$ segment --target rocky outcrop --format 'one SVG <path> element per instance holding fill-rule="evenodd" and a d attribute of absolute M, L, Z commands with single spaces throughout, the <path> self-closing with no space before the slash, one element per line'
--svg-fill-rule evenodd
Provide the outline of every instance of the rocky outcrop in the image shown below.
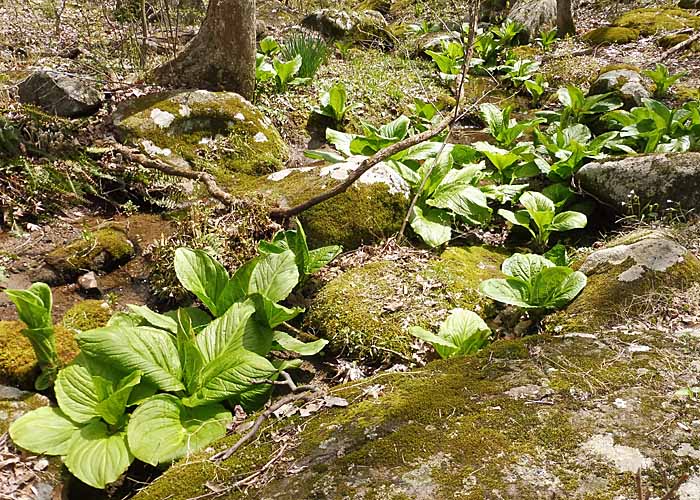
<path fill-rule="evenodd" d="M 652 97 L 650 91 L 645 87 L 640 73 L 631 69 L 616 69 L 601 73 L 593 83 L 590 88 L 589 95 L 597 95 L 601 94 L 612 93 L 621 99 L 626 110 L 643 104 L 643 99 Z"/>
<path fill-rule="evenodd" d="M 313 12 L 303 19 L 302 26 L 332 38 L 349 38 L 356 42 L 370 44 L 391 45 L 391 38 L 388 34 L 387 29 L 388 25 L 386 20 L 381 13 L 375 10 L 366 10 L 350 11 L 328 8 Z"/>
<path fill-rule="evenodd" d="M 612 160 L 587 164 L 578 171 L 576 178 L 583 190 L 622 213 L 627 213 L 630 209 L 648 207 L 655 204 L 657 210 L 681 208 L 687 210 L 697 210 L 700 205 L 700 153 L 661 153 L 628 157 L 617 160 Z"/>
<path fill-rule="evenodd" d="M 270 121 L 251 103 L 239 95 L 231 92 L 212 92 L 204 90 L 161 93 L 142 97 L 122 104 L 112 117 L 120 141 L 138 145 L 148 154 L 185 167 L 192 165 L 206 165 L 220 178 L 240 172 L 256 175 L 264 175 L 279 169 L 289 155 L 286 145 Z"/>
<path fill-rule="evenodd" d="M 38 106 L 47 111 L 56 115 L 66 117 L 76 117 L 89 115 L 98 110 L 102 102 L 102 93 L 91 81 L 61 72 L 48 69 L 40 69 L 21 82 L 18 87 L 20 102 Z"/>
<path fill-rule="evenodd" d="M 407 253 L 403 258 L 373 262 L 350 270 L 327 283 L 312 301 L 305 319 L 305 328 L 330 340 L 329 348 L 353 359 L 406 361 L 412 359 L 415 340 L 407 331 L 412 324 L 434 329 L 445 318 L 451 308 L 460 307 L 476 312 L 486 318 L 494 315 L 492 302 L 478 293 L 479 283 L 484 279 L 501 276 L 500 265 L 507 255 L 497 249 L 485 247 L 448 248 L 440 257 L 429 258 L 424 254 Z"/>
<path fill-rule="evenodd" d="M 623 44 L 635 41 L 639 38 L 639 32 L 633 29 L 618 27 L 600 27 L 585 33 L 582 37 L 583 39 L 593 45 Z"/>

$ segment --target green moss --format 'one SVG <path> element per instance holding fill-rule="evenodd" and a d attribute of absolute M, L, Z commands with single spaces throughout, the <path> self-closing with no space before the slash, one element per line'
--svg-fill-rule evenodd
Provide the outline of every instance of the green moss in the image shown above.
<path fill-rule="evenodd" d="M 490 345 L 486 348 L 479 352 L 479 356 L 488 358 L 512 360 L 529 358 L 529 350 L 526 343 L 521 339 L 516 339 L 512 340 L 500 340 Z"/>
<path fill-rule="evenodd" d="M 458 307 L 469 309 L 487 318 L 494 313 L 493 303 L 478 293 L 478 285 L 482 280 L 500 275 L 500 265 L 506 256 L 498 250 L 486 247 L 449 248 L 442 255 L 427 262 L 415 261 L 402 262 L 386 261 L 375 262 L 348 271 L 324 286 L 314 299 L 305 318 L 305 326 L 317 334 L 330 340 L 330 348 L 352 358 L 405 361 L 411 357 L 413 338 L 406 330 L 413 324 L 433 329 L 446 315 L 448 310 Z M 434 287 L 425 290 L 421 282 L 434 283 Z"/>
<path fill-rule="evenodd" d="M 84 300 L 77 303 L 68 310 L 64 315 L 62 321 L 63 325 L 66 329 L 83 331 L 101 327 L 105 325 L 110 318 L 112 314 L 111 308 L 105 302 L 98 300 Z"/>
<path fill-rule="evenodd" d="M 594 45 L 609 44 L 622 44 L 631 42 L 637 40 L 640 32 L 634 29 L 619 27 L 601 27 L 585 33 L 582 38 L 586 41 Z"/>
<path fill-rule="evenodd" d="M 121 106 L 116 113 L 114 121 L 121 140 L 141 144 L 145 140 L 150 141 L 158 148 L 169 149 L 176 155 L 201 168 L 211 170 L 214 174 L 225 173 L 229 171 L 260 175 L 279 169 L 287 158 L 288 151 L 278 132 L 254 106 L 236 94 L 196 91 L 192 92 L 173 92 L 148 95 L 129 102 Z M 153 117 L 164 113 L 171 114 L 171 122 L 166 126 L 159 126 Z"/>
<path fill-rule="evenodd" d="M 78 239 L 63 247 L 56 248 L 46 256 L 46 262 L 58 273 L 66 279 L 70 279 L 87 270 L 104 271 L 112 270 L 130 259 L 135 254 L 135 248 L 123 230 L 115 226 L 103 228 L 93 232 L 85 232 L 82 238 Z"/>
<path fill-rule="evenodd" d="M 591 410 L 600 407 L 571 396 L 577 391 L 596 394 L 598 403 L 620 390 L 652 386 L 658 375 L 639 376 L 640 367 L 652 372 L 653 363 L 663 362 L 664 354 L 652 354 L 629 361 L 607 347 L 585 339 L 537 338 L 540 351 L 537 357 L 511 360 L 477 356 L 435 362 L 416 371 L 402 374 L 384 374 L 334 389 L 333 394 L 354 402 L 347 408 L 328 410 L 308 419 L 293 418 L 274 423 L 261 432 L 257 440 L 214 468 L 206 459 L 210 452 L 184 460 L 136 496 L 136 500 L 185 499 L 206 492 L 204 484 L 219 481 L 228 484 L 257 469 L 279 450 L 272 436 L 289 435 L 284 461 L 258 489 L 242 492 L 232 489 L 223 496 L 228 499 L 257 498 L 354 498 L 366 491 L 368 498 L 466 498 L 497 498 L 493 493 L 509 491 L 522 500 L 541 498 L 543 480 L 555 479 L 565 497 L 575 497 L 583 486 L 589 498 L 609 498 L 619 494 L 632 495 L 635 485 L 631 477 L 623 477 L 612 467 L 593 463 L 581 468 L 581 444 L 597 431 L 601 416 Z M 658 404 L 631 421 L 641 446 L 649 444 L 648 432 L 657 425 Z M 506 395 L 508 389 L 535 385 L 552 391 L 547 404 L 532 405 L 529 400 Z M 378 399 L 362 397 L 364 387 L 380 384 L 384 394 Z M 235 442 L 238 436 L 230 436 L 213 446 L 217 451 Z M 602 417 L 615 419 L 615 412 Z"/>
<path fill-rule="evenodd" d="M 684 101 L 691 100 L 700 100 L 700 87 L 692 87 L 680 84 L 676 84 L 678 85 L 674 85 L 674 92 L 675 96 Z"/>
<path fill-rule="evenodd" d="M 11 385 L 27 389 L 33 389 L 34 380 L 39 372 L 34 353 L 30 343 L 21 332 L 25 325 L 18 321 L 0 321 L 0 384 Z M 68 363 L 76 356 L 79 351 L 72 332 L 61 326 L 55 326 L 56 346 L 60 358 L 64 363 Z"/>
<path fill-rule="evenodd" d="M 700 27 L 700 18 L 683 9 L 658 7 L 659 8 L 644 8 L 631 10 L 614 20 L 613 26 L 633 29 L 637 30 L 643 35 L 653 35 L 665 31 L 672 31 L 687 28 L 696 28 Z"/>
<path fill-rule="evenodd" d="M 403 194 L 392 194 L 385 183 L 366 184 L 359 182 L 345 192 L 311 208 L 300 215 L 300 219 L 305 229 L 311 247 L 340 244 L 347 250 L 356 248 L 362 244 L 368 244 L 382 240 L 398 232 L 409 204 L 408 198 Z M 321 192 L 327 190 L 338 182 L 327 176 L 320 176 L 318 168 L 306 172 L 295 170 L 283 179 L 276 181 L 244 175 L 232 175 L 226 178 L 222 184 L 229 189 L 232 194 L 242 196 L 259 196 L 272 205 L 293 206 L 309 199 Z"/>
<path fill-rule="evenodd" d="M 604 271 L 589 276 L 587 285 L 581 294 L 565 309 L 546 318 L 545 327 L 548 332 L 596 332 L 602 328 L 626 323 L 630 317 L 640 321 L 647 316 L 651 320 L 655 315 L 655 304 L 660 304 L 669 299 L 669 293 L 675 289 L 682 290 L 700 281 L 700 261 L 688 252 L 682 262 L 662 272 L 647 270 L 641 278 L 630 282 L 619 281 L 616 277 L 631 266 L 627 261 L 617 265 L 607 265 Z M 635 240 L 628 240 L 630 245 Z"/>
<path fill-rule="evenodd" d="M 567 56 L 562 58 L 550 59 L 546 60 L 542 66 L 542 71 L 550 85 L 558 86 L 573 85 L 581 86 L 594 80 L 600 71 L 601 65 L 599 60 L 595 57 L 587 55 L 579 56 Z M 556 95 L 552 98 L 556 100 Z"/>
<path fill-rule="evenodd" d="M 608 72 L 620 70 L 628 70 L 633 71 L 637 73 L 641 73 L 641 68 L 635 65 L 623 63 L 617 63 L 615 64 L 609 64 L 605 66 L 601 67 L 598 73 L 598 77 Z"/>

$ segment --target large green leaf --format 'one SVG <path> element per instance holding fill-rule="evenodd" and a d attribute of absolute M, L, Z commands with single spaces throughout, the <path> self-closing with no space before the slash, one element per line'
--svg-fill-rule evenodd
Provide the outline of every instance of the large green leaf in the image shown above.
<path fill-rule="evenodd" d="M 551 222 L 550 229 L 558 231 L 565 231 L 584 228 L 587 224 L 587 218 L 583 213 L 572 211 L 567 211 L 556 215 Z"/>
<path fill-rule="evenodd" d="M 533 283 L 532 301 L 540 306 L 550 308 L 560 308 L 571 302 L 586 285 L 587 280 L 585 275 L 579 271 L 575 272 L 567 267 L 554 267 L 543 270 L 536 278 Z"/>
<path fill-rule="evenodd" d="M 529 283 L 536 275 L 546 268 L 555 266 L 554 264 L 545 257 L 535 254 L 524 254 L 516 253 L 504 261 L 501 268 L 503 273 L 509 276 L 519 278 Z"/>
<path fill-rule="evenodd" d="M 342 252 L 342 246 L 335 245 L 333 246 L 327 246 L 315 249 L 309 251 L 308 256 L 308 261 L 306 265 L 305 272 L 306 275 L 311 275 L 326 266 Z"/>
<path fill-rule="evenodd" d="M 19 447 L 37 454 L 58 455 L 65 455 L 68 451 L 75 433 L 79 429 L 79 425 L 69 419 L 59 408 L 49 407 L 43 407 L 25 414 L 11 424 L 9 430 L 10 436 L 15 444 Z"/>
<path fill-rule="evenodd" d="M 142 318 L 145 323 L 154 327 L 159 328 L 174 333 L 177 331 L 177 323 L 173 318 L 156 312 L 144 305 L 143 306 L 135 305 L 128 305 L 128 306 L 132 313 L 132 315 L 136 315 Z"/>
<path fill-rule="evenodd" d="M 270 386 L 266 381 L 271 380 L 278 375 L 278 370 L 264 357 L 252 352 L 240 348 L 236 350 L 227 350 L 207 364 L 201 374 L 201 382 L 199 388 L 182 402 L 186 405 L 193 407 L 221 401 L 234 397 L 242 397 L 251 398 L 268 393 Z"/>
<path fill-rule="evenodd" d="M 404 115 L 401 116 L 389 123 L 380 127 L 379 132 L 384 138 L 398 140 L 402 140 L 407 136 L 410 123 L 410 119 Z"/>
<path fill-rule="evenodd" d="M 305 310 L 299 307 L 288 308 L 277 303 L 273 302 L 259 294 L 254 294 L 251 297 L 255 305 L 256 313 L 256 319 L 271 328 L 274 328 L 279 325 L 294 318 Z"/>
<path fill-rule="evenodd" d="M 436 247 L 448 242 L 451 238 L 451 221 L 448 215 L 444 211 L 427 207 L 423 208 L 415 205 L 410 222 L 412 228 L 423 240 L 427 244 L 432 247 Z"/>
<path fill-rule="evenodd" d="M 473 186 L 467 186 L 456 184 L 448 184 L 438 188 L 427 202 L 428 205 L 440 208 L 448 209 L 475 225 L 481 225 L 487 222 L 491 219 L 492 210 L 488 206 L 488 202 L 484 193 L 479 189 Z"/>
<path fill-rule="evenodd" d="M 213 441 L 225 435 L 227 426 L 232 414 L 221 405 L 213 404 L 191 408 L 185 407 L 175 395 L 162 394 L 151 398 L 135 409 L 128 425 L 128 441 L 130 450 L 139 460 L 154 465 L 169 463 L 176 459 L 197 452 Z"/>
<path fill-rule="evenodd" d="M 320 339 L 312 342 L 305 343 L 295 338 L 284 332 L 279 331 L 275 331 L 273 338 L 274 341 L 285 350 L 306 356 L 314 355 L 321 351 L 328 343 L 328 340 L 324 339 Z"/>
<path fill-rule="evenodd" d="M 174 336 L 165 331 L 147 327 L 110 326 L 79 333 L 76 339 L 83 353 L 98 360 L 121 370 L 131 371 L 138 370 L 142 372 L 144 379 L 154 384 L 164 391 L 177 391 L 184 390 L 184 386 L 181 381 L 182 377 L 182 372 Z"/>
<path fill-rule="evenodd" d="M 554 202 L 546 196 L 538 192 L 525 192 L 520 198 L 520 202 L 526 209 L 531 217 L 539 228 L 546 228 L 553 220 L 555 212 Z"/>
<path fill-rule="evenodd" d="M 222 316 L 214 320 L 203 330 L 196 337 L 196 343 L 202 355 L 203 363 L 206 364 L 210 363 L 218 357 L 223 355 L 227 351 L 232 351 L 243 347 L 246 327 L 251 317 L 255 313 L 255 308 L 251 300 L 241 303 L 236 303 Z"/>
<path fill-rule="evenodd" d="M 442 324 L 439 332 L 439 336 L 448 340 L 457 348 L 452 348 L 439 345 L 435 346 L 436 351 L 444 358 L 466 355 L 475 352 L 486 344 L 487 340 L 491 333 L 491 331 L 484 321 L 475 313 L 464 309 L 459 308 L 452 311 L 448 317 Z"/>
<path fill-rule="evenodd" d="M 81 428 L 75 435 L 67 454 L 63 459 L 65 464 L 72 474 L 85 483 L 95 488 L 104 489 L 106 485 L 115 481 L 127 470 L 133 459 L 126 442 L 126 433 L 122 431 L 111 433 L 105 423 L 96 420 Z"/>
<path fill-rule="evenodd" d="M 257 293 L 265 297 L 274 302 L 278 302 L 286 298 L 291 292 L 297 284 L 299 280 L 299 273 L 296 265 L 295 256 L 292 251 L 287 251 L 277 254 L 269 254 L 260 258 L 251 273 L 248 290 L 249 295 Z"/>
<path fill-rule="evenodd" d="M 25 323 L 29 329 L 35 329 L 48 328 L 52 327 L 52 320 L 51 316 L 52 306 L 52 294 L 49 286 L 44 283 L 38 282 L 33 284 L 26 290 L 7 289 L 5 292 L 10 299 L 16 306 L 18 315 L 21 321 Z"/>
<path fill-rule="evenodd" d="M 204 364 L 204 359 L 196 341 L 195 334 L 190 317 L 185 312 L 180 312 L 177 317 L 177 333 L 176 342 L 183 373 L 184 383 L 187 391 L 191 391 L 196 390 L 200 382 L 200 377 Z"/>
<path fill-rule="evenodd" d="M 506 279 L 489 279 L 481 282 L 479 288 L 482 293 L 492 299 L 502 303 L 509 304 L 524 308 L 530 308 L 529 297 L 529 287 L 526 282 L 518 278 L 511 277 Z"/>
<path fill-rule="evenodd" d="M 100 401 L 94 381 L 92 376 L 88 369 L 78 364 L 74 364 L 61 370 L 58 375 L 55 385 L 55 390 L 56 398 L 60 408 L 69 418 L 78 423 L 84 423 L 94 418 L 100 416 L 96 409 Z"/>
<path fill-rule="evenodd" d="M 96 408 L 97 413 L 108 423 L 112 425 L 117 425 L 122 422 L 127 404 L 133 390 L 141 382 L 141 372 L 135 371 L 120 380 L 115 384 L 108 380 L 108 392 L 105 397 L 101 399 Z"/>
<path fill-rule="evenodd" d="M 441 336 L 439 336 L 419 326 L 413 326 L 409 328 L 409 333 L 414 336 L 420 339 L 433 345 L 437 350 L 437 345 L 448 349 L 456 350 L 457 346 L 450 340 Z"/>
<path fill-rule="evenodd" d="M 229 307 L 232 300 L 227 300 L 223 293 L 229 283 L 229 274 L 223 266 L 204 251 L 185 248 L 178 248 L 175 252 L 174 266 L 178 279 L 182 285 L 200 299 L 205 306 L 211 311 L 214 316 L 220 316 Z"/>

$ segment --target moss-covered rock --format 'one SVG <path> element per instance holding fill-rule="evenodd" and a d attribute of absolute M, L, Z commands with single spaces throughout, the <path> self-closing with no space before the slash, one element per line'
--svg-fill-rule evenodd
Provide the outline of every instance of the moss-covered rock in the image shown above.
<path fill-rule="evenodd" d="M 33 388 L 35 378 L 39 374 L 39 370 L 35 355 L 30 343 L 20 331 L 26 326 L 18 321 L 0 321 L 0 384 L 6 384 L 29 389 Z M 72 361 L 79 351 L 72 332 L 61 326 L 55 326 L 56 346 L 60 359 L 65 363 Z"/>
<path fill-rule="evenodd" d="M 651 7 L 632 10 L 622 15 L 613 21 L 612 26 L 617 27 L 630 28 L 638 31 L 643 35 L 653 35 L 660 32 L 671 31 L 687 28 L 696 28 L 700 27 L 700 17 L 692 14 L 686 10 L 677 8 L 659 7 Z"/>
<path fill-rule="evenodd" d="M 172 92 L 149 95 L 122 104 L 114 114 L 113 121 L 120 140 L 142 146 L 147 153 L 178 163 L 187 162 L 214 171 L 231 171 L 259 175 L 269 173 L 279 168 L 288 156 L 287 148 L 277 131 L 255 106 L 237 94 L 228 92 L 211 92 L 202 90 L 183 92 Z"/>
<path fill-rule="evenodd" d="M 374 46 L 382 46 L 389 47 L 394 46 L 387 30 L 388 25 L 386 20 L 380 12 L 375 10 L 343 10 L 331 8 L 327 8 L 311 13 L 302 20 L 303 26 L 333 38 L 348 38 L 358 43 L 362 43 Z"/>
<path fill-rule="evenodd" d="M 549 331 L 580 332 L 587 333 L 599 331 L 601 328 L 624 324 L 633 319 L 640 321 L 651 318 L 671 296 L 700 282 L 700 261 L 683 247 L 663 234 L 644 232 L 625 236 L 627 237 L 610 242 L 609 247 L 592 253 L 581 263 L 580 270 L 588 276 L 588 284 L 581 294 L 564 310 L 547 318 L 546 327 Z"/>
<path fill-rule="evenodd" d="M 82 300 L 74 305 L 63 315 L 62 322 L 65 329 L 83 331 L 103 327 L 108 321 L 112 314 L 112 310 L 106 302 L 98 300 Z"/>
<path fill-rule="evenodd" d="M 560 58 L 549 58 L 545 60 L 542 66 L 542 71 L 550 85 L 554 87 L 570 85 L 584 86 L 593 80 L 599 73 L 601 66 L 600 60 L 594 56 L 588 55 L 583 55 L 575 56 L 571 55 Z M 556 99 L 555 95 L 552 99 Z"/>
<path fill-rule="evenodd" d="M 411 360 L 413 338 L 407 330 L 412 324 L 434 329 L 445 318 L 449 310 L 460 307 L 475 311 L 485 317 L 491 316 L 492 302 L 480 295 L 477 289 L 480 282 L 484 279 L 500 276 L 500 266 L 506 255 L 495 249 L 484 247 L 453 248 L 446 249 L 440 257 L 429 259 L 408 257 L 403 260 L 374 262 L 350 270 L 326 284 L 313 300 L 305 319 L 305 327 L 316 334 L 330 340 L 329 348 L 348 357 L 375 360 Z"/>
<path fill-rule="evenodd" d="M 307 419 L 296 417 L 276 422 L 228 460 L 215 464 L 207 460 L 212 450 L 180 462 L 136 496 L 136 500 L 185 499 L 207 493 L 214 483 L 226 499 L 258 498 L 262 500 L 307 499 L 498 499 L 539 500 L 547 498 L 593 499 L 634 498 L 636 466 L 641 468 L 645 484 L 659 497 L 666 491 L 660 469 L 675 479 L 692 470 L 696 462 L 686 453 L 676 453 L 681 449 L 696 453 L 698 445 L 691 434 L 671 425 L 661 434 L 657 429 L 668 417 L 688 421 L 695 419 L 696 403 L 674 403 L 668 398 L 678 377 L 683 377 L 698 354 L 698 340 L 684 337 L 683 347 L 657 333 L 646 333 L 643 340 L 662 347 L 632 354 L 627 336 L 605 332 L 605 341 L 580 337 L 559 338 L 533 337 L 519 341 L 518 355 L 513 360 L 513 340 L 508 344 L 502 357 L 496 343 L 489 354 L 436 362 L 414 372 L 381 375 L 332 390 L 352 403 L 348 408 L 336 408 Z M 285 459 L 275 461 L 245 493 L 230 485 L 257 471 L 280 452 Z M 238 441 L 239 435 L 231 435 L 212 446 L 217 452 Z M 382 393 L 377 399 L 364 392 L 369 387 Z"/>
<path fill-rule="evenodd" d="M 60 281 L 65 282 L 75 279 L 79 274 L 88 271 L 110 271 L 123 264 L 133 257 L 135 253 L 135 246 L 128 238 L 125 232 L 118 227 L 114 226 L 86 232 L 82 237 L 64 246 L 56 248 L 46 256 L 45 261 L 56 273 Z"/>
<path fill-rule="evenodd" d="M 670 48 L 676 45 L 686 41 L 691 35 L 680 33 L 682 34 L 672 34 L 666 35 L 662 37 L 657 41 L 659 45 L 664 48 Z M 697 41 L 690 43 L 690 50 L 694 52 L 700 52 L 700 43 Z"/>
<path fill-rule="evenodd" d="M 621 44 L 628 43 L 637 40 L 640 32 L 634 29 L 618 27 L 600 27 L 584 34 L 582 38 L 589 43 L 594 45 Z"/>
<path fill-rule="evenodd" d="M 592 83 L 589 91 L 589 95 L 595 95 L 612 93 L 622 100 L 625 109 L 643 105 L 643 99 L 652 97 L 650 91 L 645 87 L 640 72 L 629 69 L 615 69 L 604 72 L 602 71 L 596 80 Z"/>
<path fill-rule="evenodd" d="M 348 190 L 303 212 L 299 217 L 308 236 L 310 247 L 316 247 L 331 244 L 340 244 L 347 250 L 378 241 L 396 233 L 399 229 L 408 208 L 408 186 L 395 172 L 386 166 L 379 165 L 366 173 Z M 272 204 L 285 207 L 294 206 L 332 187 L 345 178 L 359 164 L 351 159 L 349 162 L 322 167 L 308 167 L 287 169 L 262 178 L 242 175 L 238 175 L 222 180 L 222 185 L 226 186 L 232 194 L 242 196 L 261 196 Z"/>

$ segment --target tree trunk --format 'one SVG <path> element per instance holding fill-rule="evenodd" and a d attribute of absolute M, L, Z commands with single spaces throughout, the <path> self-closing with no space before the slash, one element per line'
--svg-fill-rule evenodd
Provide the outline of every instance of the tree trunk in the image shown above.
<path fill-rule="evenodd" d="M 158 84 L 176 87 L 234 91 L 249 99 L 253 97 L 255 82 L 256 28 L 255 0 L 210 0 L 206 16 L 198 33 L 175 59 L 154 70 L 153 76 Z"/>
<path fill-rule="evenodd" d="M 572 14 L 571 0 L 557 0 L 557 33 L 560 38 L 563 38 L 569 35 L 574 36 L 576 32 Z"/>

